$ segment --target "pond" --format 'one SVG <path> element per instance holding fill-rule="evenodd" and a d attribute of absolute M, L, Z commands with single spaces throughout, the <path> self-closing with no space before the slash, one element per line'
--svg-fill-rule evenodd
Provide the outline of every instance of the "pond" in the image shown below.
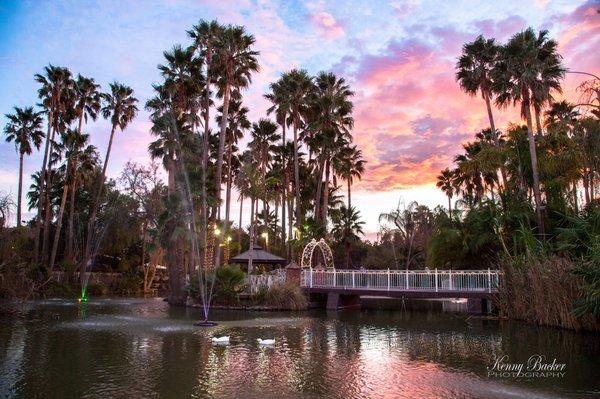
<path fill-rule="evenodd" d="M 600 342 L 598 335 L 534 327 L 521 323 L 468 318 L 463 314 L 426 310 L 350 310 L 338 312 L 314 311 L 293 313 L 224 311 L 214 311 L 212 318 L 221 322 L 217 327 L 207 329 L 192 326 L 201 316 L 197 309 L 173 308 L 158 299 L 93 299 L 84 305 L 67 300 L 48 300 L 28 303 L 22 314 L 0 319 L 0 397 L 165 398 L 316 398 L 433 398 L 512 398 L 597 397 L 600 393 Z M 565 363 L 561 375 L 515 377 L 489 374 L 496 358 L 506 354 L 506 363 L 523 363 L 534 354 L 545 356 L 545 363 Z M 229 345 L 212 344 L 210 337 L 230 335 Z M 274 346 L 260 346 L 256 338 L 275 339 Z"/>

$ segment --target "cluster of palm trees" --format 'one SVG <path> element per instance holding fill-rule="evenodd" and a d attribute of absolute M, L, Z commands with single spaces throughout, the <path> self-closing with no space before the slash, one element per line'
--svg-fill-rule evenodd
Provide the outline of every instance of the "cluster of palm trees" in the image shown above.
<path fill-rule="evenodd" d="M 567 204 L 577 210 L 579 187 L 584 187 L 586 205 L 594 200 L 599 173 L 600 159 L 597 151 L 600 145 L 600 133 L 597 115 L 598 104 L 571 104 L 565 101 L 555 102 L 554 95 L 562 92 L 561 82 L 568 70 L 563 66 L 556 42 L 548 37 L 548 31 L 537 32 L 530 28 L 513 35 L 504 46 L 481 36 L 463 46 L 463 51 L 457 63 L 456 79 L 464 91 L 473 96 L 480 94 L 486 105 L 490 127 L 476 134 L 475 141 L 463 145 L 464 152 L 455 157 L 455 168 L 443 170 L 438 177 L 437 186 L 448 195 L 448 209 L 452 211 L 452 197 L 458 193 L 463 198 L 459 204 L 473 207 L 487 198 L 500 200 L 505 209 L 512 203 L 528 203 L 532 199 L 538 233 L 543 237 L 548 210 L 564 211 Z M 497 129 L 493 115 L 493 106 L 506 107 L 512 104 L 519 106 L 525 125 L 510 125 L 505 133 Z"/>
<path fill-rule="evenodd" d="M 44 69 L 44 73 L 34 75 L 40 86 L 38 93 L 40 99 L 39 110 L 32 107 L 14 108 L 14 113 L 7 115 L 8 123 L 4 129 L 7 141 L 14 142 L 20 159 L 17 207 L 17 227 L 22 225 L 22 193 L 24 156 L 31 154 L 34 148 L 39 150 L 43 143 L 43 160 L 40 171 L 32 174 L 33 183 L 28 194 L 29 200 L 29 209 L 36 209 L 37 213 L 32 222 L 34 232 L 33 263 L 43 266 L 49 270 L 55 265 L 61 242 L 65 260 L 75 264 L 85 265 L 90 261 L 97 233 L 96 219 L 98 211 L 103 202 L 106 172 L 114 135 L 117 129 L 124 130 L 137 113 L 136 101 L 130 88 L 115 82 L 110 85 L 110 92 L 103 94 L 94 79 L 78 75 L 74 77 L 69 69 L 50 65 Z M 84 126 L 90 119 L 95 120 L 100 115 L 110 120 L 112 128 L 104 163 L 100 163 L 97 149 L 89 143 L 89 134 L 84 132 Z M 66 237 L 61 227 L 67 222 Z M 95 193 L 92 199 L 85 198 L 90 193 Z M 88 221 L 86 229 L 82 220 Z M 42 132 L 46 123 L 46 133 Z"/>
<path fill-rule="evenodd" d="M 156 95 L 145 104 L 151 114 L 152 132 L 157 138 L 149 146 L 151 157 L 161 160 L 168 174 L 168 216 L 163 226 L 161 242 L 166 249 L 166 260 L 172 273 L 170 277 L 181 288 L 174 291 L 172 302 L 184 301 L 184 276 L 198 269 L 210 269 L 223 263 L 225 245 L 232 241 L 233 217 L 231 213 L 233 191 L 239 192 L 240 207 L 237 240 L 241 248 L 242 231 L 248 227 L 250 246 L 261 236 L 284 256 L 292 257 L 294 245 L 303 234 L 327 234 L 332 209 L 352 215 L 354 226 L 360 226 L 357 212 L 351 206 L 351 185 L 363 174 L 365 162 L 360 151 L 352 142 L 352 92 L 342 77 L 323 72 L 313 77 L 303 70 L 296 69 L 283 73 L 265 96 L 271 104 L 264 118 L 254 122 L 248 120 L 248 109 L 244 104 L 243 93 L 259 69 L 258 52 L 254 50 L 254 37 L 239 26 L 226 25 L 202 20 L 187 32 L 192 42 L 186 47 L 179 45 L 164 53 L 164 63 L 158 66 L 164 80 L 154 87 Z M 347 206 L 341 208 L 338 183 L 341 179 L 347 183 Z M 250 226 L 242 226 L 244 198 L 250 200 Z M 246 151 L 240 153 L 239 140 L 249 136 L 250 140 Z M 292 141 L 286 136 L 291 127 Z M 335 220 L 344 220 L 336 215 Z"/>

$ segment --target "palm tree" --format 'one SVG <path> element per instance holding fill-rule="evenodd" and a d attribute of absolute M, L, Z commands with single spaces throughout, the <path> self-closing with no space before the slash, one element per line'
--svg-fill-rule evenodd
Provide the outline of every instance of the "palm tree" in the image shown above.
<path fill-rule="evenodd" d="M 449 216 L 452 212 L 451 205 L 451 200 L 455 191 L 455 172 L 447 168 L 441 171 L 440 175 L 437 176 L 437 181 L 436 186 L 444 192 L 448 198 L 448 202 Z"/>
<path fill-rule="evenodd" d="M 287 249 L 288 245 L 286 238 L 286 214 L 287 192 L 289 184 L 288 175 L 285 171 L 286 159 L 285 149 L 287 141 L 286 138 L 286 128 L 288 119 L 291 114 L 291 110 L 289 101 L 288 90 L 286 86 L 286 81 L 281 78 L 270 85 L 271 92 L 264 95 L 273 105 L 267 109 L 267 115 L 275 113 L 277 123 L 280 124 L 282 131 L 282 144 L 280 153 L 281 157 L 281 163 L 283 171 L 283 179 L 281 199 L 282 207 L 282 240 L 285 244 Z"/>
<path fill-rule="evenodd" d="M 201 176 L 202 216 L 201 237 L 206 237 L 208 218 L 207 194 L 206 185 L 209 155 L 210 119 L 211 93 L 211 86 L 213 83 L 213 59 L 219 39 L 223 31 L 224 27 L 214 20 L 209 22 L 201 19 L 198 24 L 193 26 L 192 30 L 187 32 L 194 42 L 193 47 L 199 54 L 203 58 L 205 67 L 204 87 L 204 101 L 202 105 L 202 111 L 204 119 L 204 130 L 202 140 L 202 159 Z M 203 238 L 202 246 L 203 251 L 207 248 Z M 201 256 L 202 261 L 206 256 Z"/>
<path fill-rule="evenodd" d="M 275 142 L 281 138 L 277 133 L 277 125 L 268 119 L 262 119 L 252 125 L 252 141 L 249 143 L 249 147 L 252 151 L 253 155 L 258 163 L 263 180 L 266 182 L 267 178 L 267 168 L 272 161 L 274 152 L 276 149 Z M 268 210 L 266 197 L 263 197 L 263 217 L 266 221 Z"/>
<path fill-rule="evenodd" d="M 338 242 L 344 244 L 345 264 L 345 269 L 349 269 L 350 255 L 350 248 L 351 244 L 359 239 L 358 234 L 363 235 L 364 233 L 362 229 L 364 222 L 360 220 L 360 214 L 354 207 L 348 208 L 342 205 L 339 209 L 332 210 L 332 224 L 333 222 L 332 234 Z"/>
<path fill-rule="evenodd" d="M 41 129 L 43 121 L 41 112 L 37 112 L 31 107 L 24 108 L 14 107 L 14 114 L 6 114 L 8 122 L 4 129 L 6 137 L 6 142 L 15 142 L 15 147 L 19 154 L 19 176 L 17 206 L 17 227 L 20 227 L 22 222 L 22 188 L 23 176 L 24 156 L 32 153 L 33 147 L 39 150 L 44 134 Z"/>
<path fill-rule="evenodd" d="M 35 80 L 42 86 L 38 90 L 38 96 L 41 100 L 47 116 L 47 128 L 46 139 L 41 174 L 42 177 L 39 186 L 39 190 L 36 223 L 36 229 L 34 241 L 34 262 L 39 261 L 39 241 L 41 228 L 43 201 L 46 196 L 44 195 L 47 176 L 47 167 L 50 150 L 50 144 L 54 139 L 54 133 L 56 129 L 56 124 L 57 114 L 66 108 L 64 101 L 68 95 L 72 85 L 71 72 L 66 68 L 57 67 L 50 65 L 44 68 L 45 75 L 39 74 L 35 74 Z M 45 231 L 44 238 L 44 244 L 46 244 L 47 233 Z"/>
<path fill-rule="evenodd" d="M 557 52 L 557 42 L 548 38 L 548 32 L 544 30 L 536 35 L 532 27 L 522 32 L 515 34 L 501 50 L 500 59 L 493 72 L 495 91 L 499 93 L 496 99 L 496 103 L 501 106 L 506 106 L 510 103 L 520 103 L 521 109 L 521 115 L 526 120 L 532 171 L 534 196 L 537 220 L 541 235 L 544 236 L 544 228 L 542 212 L 542 204 L 536 147 L 531 110 L 531 106 L 535 103 L 540 104 L 549 97 L 552 90 L 560 91 L 560 80 L 564 75 L 564 69 L 560 62 L 560 57 Z"/>
<path fill-rule="evenodd" d="M 545 116 L 546 116 L 544 125 L 548 128 L 553 126 L 564 125 L 565 127 L 572 128 L 575 123 L 580 115 L 580 114 L 574 104 L 572 104 L 567 101 L 563 100 L 564 101 L 556 102 L 552 103 L 549 109 L 545 112 Z"/>
<path fill-rule="evenodd" d="M 312 79 L 305 70 L 294 69 L 282 75 L 280 81 L 286 82 L 281 86 L 283 86 L 288 98 L 291 117 L 287 121 L 293 125 L 294 164 L 294 181 L 295 195 L 296 217 L 296 224 L 298 229 L 302 223 L 302 214 L 301 205 L 300 184 L 299 161 L 299 146 L 298 129 L 303 125 L 303 117 L 306 110 L 309 95 L 313 88 L 313 84 Z"/>
<path fill-rule="evenodd" d="M 66 204 L 69 186 L 72 187 L 73 194 L 75 190 L 74 181 L 69 182 L 69 179 L 74 180 L 75 171 L 72 171 L 74 159 L 79 155 L 88 141 L 89 136 L 70 129 L 61 134 L 62 143 L 66 151 L 66 159 L 65 178 L 63 186 L 63 192 L 61 197 L 53 246 L 52 247 L 49 265 L 50 270 L 53 268 L 57 253 L 60 236 Z"/>
<path fill-rule="evenodd" d="M 491 100 L 493 95 L 491 74 L 496 62 L 499 50 L 499 46 L 495 44 L 495 39 L 486 39 L 480 34 L 473 42 L 465 44 L 456 66 L 456 79 L 463 90 L 470 95 L 475 96 L 479 91 L 486 104 L 490 126 L 492 130 L 496 131 L 491 105 Z"/>
<path fill-rule="evenodd" d="M 223 108 L 220 128 L 219 141 L 215 177 L 215 187 L 217 195 L 216 202 L 218 208 L 221 204 L 221 190 L 223 157 L 225 148 L 226 132 L 228 122 L 229 106 L 232 90 L 240 91 L 248 86 L 251 81 L 252 73 L 260 70 L 257 60 L 258 52 L 251 49 L 255 41 L 251 34 L 247 34 L 244 28 L 240 26 L 228 26 L 220 33 L 215 54 L 216 58 L 216 67 L 219 74 L 218 79 L 219 93 L 223 99 Z M 218 265 L 220 261 L 220 248 L 217 242 L 215 250 L 216 255 L 215 264 Z M 222 229 L 222 234 L 226 234 L 227 226 Z"/>
<path fill-rule="evenodd" d="M 333 73 L 320 72 L 315 79 L 315 85 L 310 100 L 310 105 L 307 112 L 307 127 L 303 133 L 303 138 L 311 151 L 317 155 L 317 187 L 315 201 L 315 219 L 322 222 L 325 227 L 327 224 L 328 198 L 332 161 L 339 156 L 342 149 L 348 146 L 352 138 L 350 132 L 354 122 L 352 115 L 353 106 L 350 100 L 353 94 L 343 78 L 339 78 Z M 326 176 L 323 186 L 323 172 Z"/>
<path fill-rule="evenodd" d="M 138 100 L 133 95 L 133 90 L 129 87 L 114 81 L 110 85 L 111 93 L 102 93 L 102 98 L 104 101 L 104 105 L 101 110 L 103 117 L 110 120 L 111 124 L 111 132 L 105 158 L 103 165 L 99 183 L 96 193 L 95 199 L 88 223 L 88 231 L 86 243 L 86 248 L 84 260 L 84 265 L 89 261 L 91 254 L 93 234 L 93 228 L 101 200 L 106 177 L 106 173 L 111 151 L 115 132 L 118 127 L 122 132 L 135 117 L 138 111 L 137 104 Z"/>
<path fill-rule="evenodd" d="M 225 225 L 229 226 L 230 218 L 231 190 L 232 188 L 234 166 L 239 163 L 235 158 L 235 154 L 238 150 L 237 145 L 240 139 L 242 139 L 246 130 L 250 129 L 251 124 L 247 117 L 249 110 L 247 107 L 243 106 L 241 100 L 236 98 L 242 96 L 235 92 L 234 98 L 230 101 L 229 120 L 227 124 L 226 151 L 226 167 L 227 165 L 226 192 Z M 222 120 L 222 106 L 217 109 L 221 114 L 217 115 L 216 121 L 219 125 Z"/>
<path fill-rule="evenodd" d="M 362 158 L 362 152 L 355 146 L 347 146 L 342 149 L 338 157 L 334 158 L 334 168 L 347 183 L 347 207 L 348 209 L 352 208 L 351 203 L 351 187 L 354 181 L 354 178 L 361 179 L 365 169 L 365 165 L 366 161 Z"/>
<path fill-rule="evenodd" d="M 94 79 L 85 77 L 78 75 L 74 88 L 75 100 L 75 111 L 79 118 L 77 134 L 81 139 L 83 135 L 82 132 L 83 122 L 87 122 L 89 117 L 95 121 L 101 108 L 101 104 L 100 85 L 96 84 Z M 70 171 L 71 175 L 71 188 L 67 240 L 67 258 L 73 261 L 74 251 L 74 224 L 75 198 L 78 176 L 79 167 L 78 167 L 80 151 L 76 151 L 76 148 L 72 148 L 69 160 L 71 164 Z"/>
<path fill-rule="evenodd" d="M 494 84 L 492 79 L 493 71 L 497 63 L 500 50 L 500 46 L 495 43 L 495 39 L 486 39 L 480 34 L 475 41 L 465 44 L 456 66 L 456 79 L 463 91 L 474 97 L 479 92 L 484 100 L 486 105 L 490 127 L 493 133 L 496 129 L 491 104 L 493 93 Z M 504 184 L 506 184 L 507 178 L 505 168 L 501 164 L 500 171 Z M 496 137 L 495 145 L 499 148 L 498 135 Z"/>

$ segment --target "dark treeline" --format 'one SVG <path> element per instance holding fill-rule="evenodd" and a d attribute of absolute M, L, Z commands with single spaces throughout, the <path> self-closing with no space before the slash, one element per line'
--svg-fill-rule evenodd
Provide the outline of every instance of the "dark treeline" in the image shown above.
<path fill-rule="evenodd" d="M 362 228 L 358 213 L 351 204 L 351 185 L 362 176 L 365 162 L 360 151 L 352 142 L 353 116 L 352 92 L 344 79 L 326 71 L 313 76 L 302 70 L 285 71 L 265 95 L 271 105 L 263 119 L 250 122 L 243 95 L 259 68 L 259 54 L 254 48 L 254 38 L 242 27 L 202 21 L 188 31 L 189 42 L 164 52 L 164 60 L 158 67 L 163 81 L 153 85 L 155 96 L 146 102 L 155 139 L 148 147 L 151 158 L 162 164 L 168 176 L 165 184 L 158 177 L 156 165 L 146 166 L 128 163 L 119 179 L 106 181 L 106 172 L 116 132 L 123 131 L 136 115 L 138 104 L 131 89 L 116 82 L 110 85 L 108 94 L 92 79 L 73 75 L 69 69 L 49 66 L 36 79 L 40 84 L 38 108 L 15 109 L 5 129 L 7 140 L 14 141 L 22 160 L 36 148 L 44 153 L 41 169 L 32 176 L 33 183 L 27 194 L 29 209 L 38 213 L 23 229 L 21 203 L 22 172 L 20 176 L 17 206 L 17 229 L 11 229 L 11 243 L 2 259 L 10 264 L 28 265 L 26 269 L 45 277 L 56 268 L 73 273 L 101 266 L 139 275 L 158 251 L 161 255 L 154 263 L 164 262 L 169 272 L 172 304 L 186 302 L 187 282 L 198 269 L 201 286 L 209 282 L 206 274 L 255 242 L 288 259 L 296 259 L 306 241 L 329 233 L 348 255 Z M 89 142 L 88 124 L 100 116 L 110 120 L 112 129 L 107 151 L 103 159 Z M 240 201 L 240 215 L 231 215 L 232 201 Z M 249 137 L 248 149 L 242 152 L 238 146 L 242 138 Z M 250 223 L 243 226 L 243 212 L 250 214 Z M 243 209 L 243 200 L 250 200 L 250 209 Z"/>

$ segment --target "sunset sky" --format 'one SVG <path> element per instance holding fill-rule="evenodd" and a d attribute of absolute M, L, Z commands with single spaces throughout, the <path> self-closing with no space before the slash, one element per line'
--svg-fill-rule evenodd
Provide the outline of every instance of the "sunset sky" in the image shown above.
<path fill-rule="evenodd" d="M 161 81 L 156 65 L 162 62 L 162 52 L 179 43 L 187 45 L 186 30 L 201 19 L 216 19 L 223 23 L 244 25 L 255 36 L 261 69 L 243 96 L 253 122 L 264 116 L 268 104 L 262 96 L 283 71 L 296 67 L 303 68 L 314 74 L 320 71 L 333 71 L 347 79 L 355 93 L 355 141 L 362 150 L 368 163 L 363 180 L 354 187 L 353 202 L 360 210 L 370 237 L 378 230 L 378 213 L 395 208 L 400 200 L 405 203 L 414 200 L 433 206 L 446 203 L 445 196 L 434 187 L 436 173 L 449 165 L 463 143 L 488 124 L 484 103 L 461 92 L 454 79 L 454 66 L 463 44 L 481 34 L 503 41 L 522 28 L 548 29 L 559 42 L 565 65 L 569 69 L 600 74 L 600 1 L 455 1 L 272 1 L 180 0 L 158 1 L 4 1 L 0 2 L 0 123 L 2 129 L 13 106 L 28 106 L 37 103 L 37 86 L 32 77 L 49 63 L 70 68 L 73 73 L 93 77 L 105 88 L 113 80 L 131 85 L 142 105 L 152 94 L 151 84 Z M 144 110 L 124 133 L 118 132 L 108 170 L 110 177 L 118 177 L 126 161 L 148 162 L 147 145 L 150 141 L 148 113 Z M 13 145 L 2 142 L 0 148 L 0 190 L 17 194 L 18 158 Z M 105 120 L 89 125 L 87 129 L 103 157 L 110 128 Z M 569 74 L 564 83 L 565 96 L 575 102 L 579 95 L 575 89 L 583 77 Z M 519 122 L 518 114 L 511 108 L 496 112 L 497 124 L 501 129 L 510 121 Z M 26 158 L 25 171 L 27 176 L 41 166 L 41 155 Z M 237 215 L 237 203 L 232 212 Z"/>

